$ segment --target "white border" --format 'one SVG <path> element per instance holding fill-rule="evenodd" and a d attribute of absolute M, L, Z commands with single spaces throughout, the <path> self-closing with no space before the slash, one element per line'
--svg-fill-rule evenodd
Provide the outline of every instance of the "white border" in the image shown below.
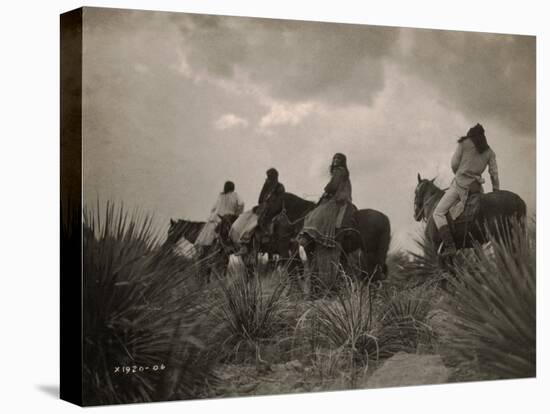
<path fill-rule="evenodd" d="M 0 313 L 2 332 L 0 370 L 3 412 L 69 412 L 77 408 L 50 396 L 58 381 L 58 277 L 59 261 L 58 257 L 59 73 L 59 13 L 82 6 L 79 1 L 12 1 L 3 3 L 0 43 L 2 81 L 1 162 L 2 192 L 0 238 L 1 266 Z M 543 161 L 548 155 L 548 121 L 542 114 L 549 114 L 548 53 L 549 33 L 544 2 L 532 1 L 400 1 L 353 2 L 347 0 L 316 2 L 286 0 L 249 2 L 245 1 L 183 0 L 88 1 L 85 5 L 313 20 L 528 34 L 537 34 L 538 112 L 538 252 L 547 250 L 548 210 L 548 165 Z M 548 330 L 542 327 L 549 312 L 543 277 L 548 269 L 548 259 L 539 254 L 538 267 L 538 349 L 539 370 L 537 380 L 511 381 L 276 397 L 247 398 L 124 406 L 113 408 L 119 412 L 161 411 L 166 412 L 279 412 L 283 410 L 310 412 L 411 412 L 434 413 L 497 412 L 501 413 L 542 412 L 548 398 L 548 363 L 542 352 L 548 345 Z"/>

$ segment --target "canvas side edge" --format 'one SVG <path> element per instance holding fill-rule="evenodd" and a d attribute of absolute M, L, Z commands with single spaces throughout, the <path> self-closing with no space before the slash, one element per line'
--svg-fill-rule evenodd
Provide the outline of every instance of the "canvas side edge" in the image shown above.
<path fill-rule="evenodd" d="M 81 8 L 60 15 L 60 190 L 60 221 L 61 225 L 60 256 L 60 399 L 82 406 L 83 402 L 82 380 L 83 376 L 82 351 L 83 344 L 82 339 L 82 216 L 82 63 L 82 20 L 83 10 Z"/>

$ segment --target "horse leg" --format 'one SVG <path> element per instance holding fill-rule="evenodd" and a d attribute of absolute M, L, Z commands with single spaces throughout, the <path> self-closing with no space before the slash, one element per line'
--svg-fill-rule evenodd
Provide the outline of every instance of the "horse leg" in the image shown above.
<path fill-rule="evenodd" d="M 363 283 L 369 280 L 373 272 L 374 268 L 374 258 L 372 253 L 361 251 L 359 262 L 359 269 L 358 273 L 359 273 L 358 277 Z"/>
<path fill-rule="evenodd" d="M 317 245 L 313 255 L 315 265 L 312 267 L 317 271 L 312 273 L 311 280 L 312 284 L 316 283 L 316 294 L 323 294 L 323 295 L 335 293 L 338 287 L 337 279 L 339 259 L 339 252 L 336 248 Z"/>
<path fill-rule="evenodd" d="M 368 275 L 369 279 L 373 282 L 381 282 L 386 279 L 387 275 L 386 276 L 387 270 L 386 265 L 384 261 L 379 258 L 375 252 L 371 254 L 367 254 L 367 260 L 369 263 L 369 268 Z"/>
<path fill-rule="evenodd" d="M 304 273 L 304 267 L 300 257 L 299 250 L 299 244 L 290 242 L 290 248 L 287 253 L 283 259 L 286 264 L 286 273 L 287 273 L 291 291 L 297 291 L 301 296 L 305 293 L 302 287 L 301 279 Z"/>
<path fill-rule="evenodd" d="M 208 256 L 207 265 L 206 279 L 205 280 L 206 284 L 210 284 L 210 283 L 212 279 L 212 273 L 214 273 L 216 269 L 217 257 L 216 251 L 216 247 L 214 246 L 210 246 L 209 248 L 209 252 Z"/>
<path fill-rule="evenodd" d="M 362 277 L 361 267 L 362 253 L 360 252 L 354 252 L 350 253 L 342 251 L 340 255 L 340 261 L 341 269 L 345 276 L 349 277 L 357 281 L 361 281 Z"/>
<path fill-rule="evenodd" d="M 319 299 L 322 295 L 322 291 L 323 291 L 320 279 L 318 274 L 319 272 L 319 260 L 316 249 L 312 249 L 310 254 L 308 255 L 309 259 L 308 280 L 309 278 L 309 292 L 310 300 L 314 300 Z"/>
<path fill-rule="evenodd" d="M 247 273 L 248 277 L 253 277 L 254 273 L 257 268 L 258 255 L 257 246 L 255 242 L 255 239 L 253 238 L 250 245 L 249 252 L 244 261 L 245 263 L 245 270 Z"/>
<path fill-rule="evenodd" d="M 217 271 L 221 277 L 225 277 L 228 272 L 228 270 L 230 259 L 230 255 L 228 254 L 224 251 L 223 250 L 220 254 L 220 258 L 218 261 L 219 266 L 218 267 Z"/>
<path fill-rule="evenodd" d="M 272 274 L 277 268 L 278 262 L 274 252 L 268 252 L 267 271 L 268 274 Z"/>
<path fill-rule="evenodd" d="M 314 300 L 319 297 L 321 290 L 316 275 L 317 271 L 316 248 L 314 241 L 310 240 L 307 244 L 302 244 L 296 241 L 296 259 L 300 257 L 300 264 L 296 266 L 301 270 L 303 285 L 303 292 L 310 300 Z M 299 249 L 301 245 L 303 247 L 306 258 L 304 263 L 301 260 Z"/>
<path fill-rule="evenodd" d="M 199 281 L 200 285 L 203 286 L 208 283 L 208 277 L 209 267 L 208 263 L 210 259 L 209 258 L 210 246 L 202 246 L 202 250 L 197 262 L 197 274 Z"/>

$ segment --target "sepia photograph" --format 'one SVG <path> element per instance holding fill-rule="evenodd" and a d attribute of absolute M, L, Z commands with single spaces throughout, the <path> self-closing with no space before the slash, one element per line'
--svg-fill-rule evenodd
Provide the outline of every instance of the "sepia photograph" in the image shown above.
<path fill-rule="evenodd" d="M 81 370 L 72 374 L 81 388 L 81 405 L 100 405 L 367 389 L 536 377 L 536 199 L 536 37 L 527 35 L 107 8 L 85 7 L 61 15 L 61 241 L 62 297 L 80 285 L 82 296 L 73 298 L 75 309 L 82 300 L 81 332 L 61 319 L 62 336 L 72 330 L 82 351 Z M 82 281 L 68 271 L 81 263 Z"/>

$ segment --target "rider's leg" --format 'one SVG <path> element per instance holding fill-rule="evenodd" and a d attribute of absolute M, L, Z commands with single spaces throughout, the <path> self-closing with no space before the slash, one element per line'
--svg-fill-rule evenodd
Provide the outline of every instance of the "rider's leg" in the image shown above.
<path fill-rule="evenodd" d="M 456 246 L 454 242 L 453 236 L 449 228 L 447 221 L 446 214 L 454 204 L 460 200 L 460 194 L 452 185 L 445 193 L 434 210 L 433 217 L 436 226 L 442 239 L 444 248 L 442 255 L 448 256 L 456 254 Z"/>
<path fill-rule="evenodd" d="M 240 238 L 239 242 L 240 248 L 235 254 L 236 256 L 240 256 L 248 254 L 248 244 L 250 243 L 252 235 L 247 233 L 246 233 Z"/>
<path fill-rule="evenodd" d="M 247 223 L 246 223 L 239 239 L 240 250 L 234 255 L 239 256 L 248 254 L 248 245 L 250 244 L 258 223 L 258 217 L 255 213 L 254 215 L 250 216 Z"/>
<path fill-rule="evenodd" d="M 240 249 L 234 254 L 237 256 L 245 255 L 248 254 L 248 246 L 250 243 L 254 233 L 256 226 L 254 222 L 254 226 L 250 225 L 248 225 L 246 229 L 243 233 L 239 240 Z"/>
<path fill-rule="evenodd" d="M 300 245 L 307 251 L 307 247 L 311 244 L 312 240 L 311 236 L 306 232 L 301 232 L 296 238 L 296 242 Z"/>

